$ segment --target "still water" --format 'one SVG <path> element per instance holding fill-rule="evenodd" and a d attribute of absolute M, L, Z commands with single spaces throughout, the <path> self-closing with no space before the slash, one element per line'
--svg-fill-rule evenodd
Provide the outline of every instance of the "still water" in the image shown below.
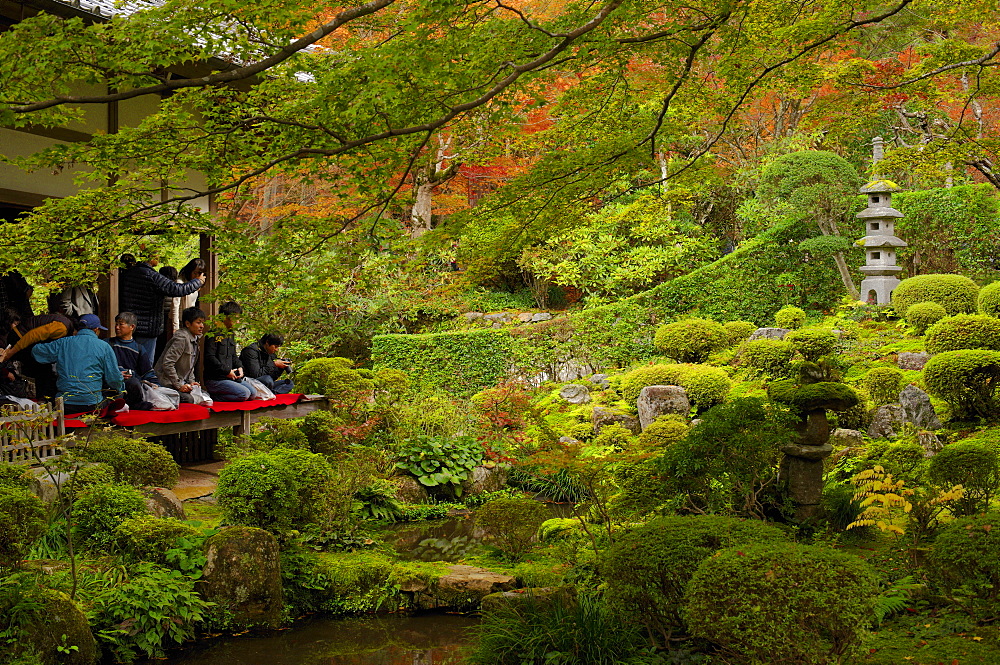
<path fill-rule="evenodd" d="M 317 619 L 265 636 L 242 636 L 205 642 L 174 653 L 166 660 L 148 661 L 146 665 L 283 665 L 458 665 L 462 660 L 463 648 L 470 640 L 469 629 L 479 621 L 475 618 L 448 614 L 425 614 L 416 616 L 378 615 L 347 619 Z"/>

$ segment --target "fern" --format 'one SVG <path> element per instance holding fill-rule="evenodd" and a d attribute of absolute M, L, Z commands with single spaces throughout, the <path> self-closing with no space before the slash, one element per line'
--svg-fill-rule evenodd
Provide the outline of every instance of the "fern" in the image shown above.
<path fill-rule="evenodd" d="M 906 576 L 894 582 L 881 594 L 876 599 L 876 604 L 874 610 L 876 626 L 880 626 L 885 619 L 906 609 L 909 603 L 910 592 L 924 587 L 923 584 L 915 582 L 913 576 Z"/>

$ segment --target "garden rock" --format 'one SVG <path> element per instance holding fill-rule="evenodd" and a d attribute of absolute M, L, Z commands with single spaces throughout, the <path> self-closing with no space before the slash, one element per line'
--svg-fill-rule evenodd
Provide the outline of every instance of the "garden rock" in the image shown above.
<path fill-rule="evenodd" d="M 899 395 L 899 402 L 903 410 L 903 421 L 913 423 L 917 428 L 935 430 L 940 429 L 942 425 L 936 414 L 929 397 L 926 392 L 911 384 L 906 386 Z"/>
<path fill-rule="evenodd" d="M 508 312 L 501 312 L 497 313 L 492 313 L 483 315 L 483 320 L 496 324 L 505 324 L 511 322 L 513 319 L 513 315 Z"/>
<path fill-rule="evenodd" d="M 570 384 L 560 388 L 559 396 L 571 404 L 579 405 L 589 403 L 591 400 L 589 388 L 585 385 L 581 384 Z"/>
<path fill-rule="evenodd" d="M 29 480 L 29 489 L 37 496 L 48 506 L 55 504 L 59 499 L 59 494 L 62 487 L 71 480 L 71 474 L 67 472 L 55 472 L 51 473 L 43 468 L 32 468 L 29 472 L 31 476 Z"/>
<path fill-rule="evenodd" d="M 481 612 L 488 612 L 513 606 L 519 606 L 529 604 L 536 607 L 549 607 L 559 603 L 567 606 L 575 602 L 575 595 L 573 587 L 537 587 L 494 593 L 484 597 L 481 603 Z"/>
<path fill-rule="evenodd" d="M 907 370 L 922 370 L 930 358 L 931 354 L 924 352 L 901 352 L 897 354 L 897 365 L 900 369 Z"/>
<path fill-rule="evenodd" d="M 474 468 L 470 478 L 463 483 L 464 494 L 475 495 L 497 491 L 505 487 L 508 473 L 508 467 L 497 465 L 489 466 L 481 465 Z"/>
<path fill-rule="evenodd" d="M 28 654 L 33 651 L 38 654 L 38 660 L 30 660 L 48 665 L 91 665 L 97 661 L 98 650 L 86 616 L 69 596 L 62 592 L 44 589 L 36 599 L 42 605 L 38 622 L 27 625 L 24 635 L 12 645 L 15 654 Z M 77 647 L 65 653 L 59 651 L 59 647 Z M 6 655 L 2 650 L 0 656 Z"/>
<path fill-rule="evenodd" d="M 280 571 L 278 542 L 272 534 L 264 530 L 250 527 L 234 526 L 225 529 L 208 539 L 205 544 L 206 561 L 197 590 L 206 600 L 218 604 L 214 610 L 217 621 L 227 628 L 278 628 L 282 622 L 283 604 L 282 580 Z"/>
<path fill-rule="evenodd" d="M 926 459 L 934 456 L 943 449 L 943 444 L 936 434 L 932 431 L 922 430 L 917 433 L 917 441 L 924 449 L 924 455 Z"/>
<path fill-rule="evenodd" d="M 412 596 L 412 609 L 427 609 L 448 608 L 467 610 L 479 608 L 484 598 L 491 594 L 508 591 L 516 587 L 514 577 L 467 565 L 450 565 L 446 574 L 432 582 L 420 579 L 414 579 L 400 585 L 400 591 Z"/>
<path fill-rule="evenodd" d="M 467 312 L 462 314 L 466 321 L 471 322 L 483 318 L 484 314 L 480 312 Z"/>
<path fill-rule="evenodd" d="M 638 416 L 641 428 L 645 430 L 657 417 L 668 414 L 674 414 L 688 416 L 691 406 L 685 389 L 679 386 L 665 385 L 645 386 L 641 391 L 637 399 Z"/>
<path fill-rule="evenodd" d="M 895 426 L 900 426 L 905 422 L 903 408 L 900 404 L 890 404 L 879 407 L 876 411 L 871 424 L 868 430 L 868 436 L 873 439 L 882 438 L 890 438 L 896 436 Z"/>
<path fill-rule="evenodd" d="M 610 383 L 608 379 L 608 375 L 603 373 L 593 374 L 593 375 L 588 378 L 589 382 L 596 385 L 602 389 L 606 389 L 610 387 Z"/>
<path fill-rule="evenodd" d="M 403 503 L 414 504 L 424 502 L 428 497 L 428 490 L 415 479 L 409 476 L 399 476 L 393 478 L 392 481 L 396 487 L 395 498 Z"/>
<path fill-rule="evenodd" d="M 541 322 L 551 320 L 553 317 L 551 313 L 545 312 L 539 312 L 533 314 L 530 320 L 533 323 Z"/>
<path fill-rule="evenodd" d="M 175 518 L 181 520 L 186 520 L 183 504 L 179 499 L 170 489 L 156 487 L 154 488 L 146 488 L 142 490 L 146 498 L 146 507 L 148 512 L 155 517 L 164 518 Z"/>
<path fill-rule="evenodd" d="M 788 329 L 772 327 L 766 327 L 764 328 L 760 328 L 750 334 L 747 341 L 752 341 L 760 339 L 765 339 L 782 340 L 790 332 Z"/>
<path fill-rule="evenodd" d="M 634 434 L 638 434 L 642 431 L 638 418 L 622 412 L 616 411 L 602 407 L 594 407 L 591 418 L 593 426 L 593 432 L 596 437 L 605 426 L 616 424 L 620 424 Z"/>
<path fill-rule="evenodd" d="M 836 447 L 858 447 L 864 445 L 864 434 L 858 430 L 841 428 L 837 428 L 830 433 L 830 443 Z"/>
<path fill-rule="evenodd" d="M 517 318 L 520 322 L 525 323 L 531 322 L 533 317 L 533 313 L 527 312 L 517 314 Z"/>

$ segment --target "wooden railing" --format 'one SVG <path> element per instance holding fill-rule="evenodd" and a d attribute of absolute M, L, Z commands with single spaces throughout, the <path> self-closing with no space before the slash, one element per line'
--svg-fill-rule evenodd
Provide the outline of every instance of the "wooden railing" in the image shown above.
<path fill-rule="evenodd" d="M 31 465 L 59 458 L 71 444 L 65 438 L 65 427 L 64 408 L 62 398 L 57 398 L 53 404 L 44 403 L 39 405 L 39 410 L 0 410 L 0 462 Z"/>

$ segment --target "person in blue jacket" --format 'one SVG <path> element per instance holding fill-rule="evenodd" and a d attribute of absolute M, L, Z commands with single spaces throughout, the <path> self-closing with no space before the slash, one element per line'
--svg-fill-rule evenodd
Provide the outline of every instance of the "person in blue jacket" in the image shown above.
<path fill-rule="evenodd" d="M 125 388 L 123 378 L 115 355 L 110 345 L 99 338 L 99 331 L 107 331 L 96 314 L 87 314 L 79 318 L 76 335 L 64 337 L 48 343 L 36 344 L 32 349 L 32 355 L 39 363 L 56 363 L 57 383 L 57 397 L 63 397 L 66 413 L 80 413 L 99 410 L 105 399 L 104 388 L 109 388 L 113 396 L 119 397 Z"/>

